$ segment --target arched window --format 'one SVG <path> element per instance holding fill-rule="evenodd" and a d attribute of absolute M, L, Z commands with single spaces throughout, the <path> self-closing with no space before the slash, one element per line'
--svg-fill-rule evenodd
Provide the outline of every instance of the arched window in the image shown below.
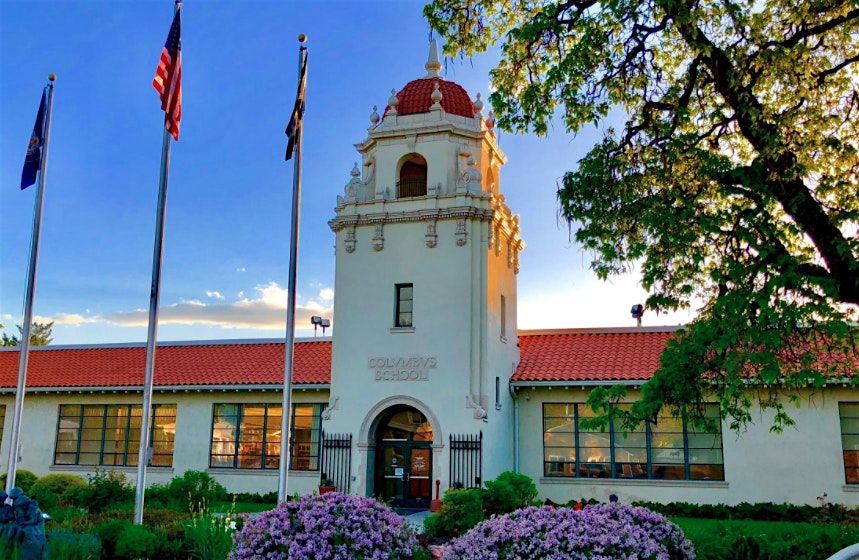
<path fill-rule="evenodd" d="M 397 185 L 397 198 L 403 198 L 421 196 L 425 196 L 427 192 L 427 164 L 425 159 L 419 154 L 412 153 L 404 157 L 401 163 Z"/>

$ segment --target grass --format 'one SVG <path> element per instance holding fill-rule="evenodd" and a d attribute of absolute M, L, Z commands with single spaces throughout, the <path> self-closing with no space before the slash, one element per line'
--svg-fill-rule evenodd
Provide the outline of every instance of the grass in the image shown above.
<path fill-rule="evenodd" d="M 845 525 L 830 523 L 809 523 L 778 521 L 724 520 L 672 517 L 672 521 L 682 528 L 688 539 L 694 544 L 698 560 L 746 559 L 772 559 L 789 558 L 793 560 L 813 560 L 825 558 L 844 547 L 859 541 L 859 528 L 855 525 Z"/>

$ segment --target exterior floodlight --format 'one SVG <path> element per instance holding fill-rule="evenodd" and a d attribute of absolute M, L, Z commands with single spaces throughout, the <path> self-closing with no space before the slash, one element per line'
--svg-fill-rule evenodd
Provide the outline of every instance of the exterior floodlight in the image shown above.
<path fill-rule="evenodd" d="M 631 311 L 630 311 L 633 318 L 637 319 L 637 326 L 641 327 L 643 312 L 644 314 L 644 305 L 640 304 L 636 304 L 632 306 Z"/>
<path fill-rule="evenodd" d="M 325 329 L 330 327 L 330 319 L 325 319 L 320 316 L 311 316 L 311 322 L 314 327 L 314 336 L 316 336 L 318 327 L 322 327 L 323 331 L 323 337 L 325 334 Z"/>

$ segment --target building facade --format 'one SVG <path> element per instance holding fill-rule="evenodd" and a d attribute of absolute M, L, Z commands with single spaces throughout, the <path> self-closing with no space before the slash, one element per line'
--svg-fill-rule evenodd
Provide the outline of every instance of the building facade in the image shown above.
<path fill-rule="evenodd" d="M 793 411 L 798 425 L 776 436 L 764 411 L 744 433 L 731 432 L 722 420 L 717 430 L 703 431 L 671 413 L 634 431 L 581 429 L 581 420 L 593 414 L 585 404 L 593 386 L 629 384 L 632 397 L 657 368 L 659 357 L 676 328 L 571 329 L 548 331 L 518 331 L 516 281 L 523 244 L 518 217 L 505 205 L 500 172 L 507 159 L 496 143 L 493 117 L 460 86 L 439 76 L 441 66 L 433 43 L 424 75 L 391 94 L 384 112 L 373 111 L 365 139 L 355 146 L 362 160 L 353 169 L 329 224 L 336 238 L 335 329 L 332 339 L 301 339 L 296 342 L 289 492 L 312 493 L 323 480 L 346 492 L 381 497 L 403 508 L 425 508 L 438 491 L 457 486 L 474 487 L 510 469 L 532 476 L 544 497 L 557 501 L 617 495 L 624 500 L 684 501 L 704 503 L 775 502 L 816 503 L 818 495 L 849 506 L 859 504 L 859 392 L 835 385 L 807 393 L 801 408 Z M 277 340 L 161 343 L 157 355 L 149 482 L 162 482 L 187 470 L 206 470 L 234 492 L 269 492 L 276 489 L 280 444 L 283 343 Z M 32 350 L 19 465 L 38 474 L 116 469 L 130 473 L 135 470 L 145 349 L 143 344 L 52 346 Z M 0 359 L 0 468 L 8 453 L 5 416 L 12 416 L 18 350 L 2 349 Z"/>

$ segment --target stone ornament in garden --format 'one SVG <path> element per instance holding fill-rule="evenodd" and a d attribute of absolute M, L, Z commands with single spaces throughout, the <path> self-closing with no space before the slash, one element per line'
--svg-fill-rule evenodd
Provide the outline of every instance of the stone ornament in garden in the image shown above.
<path fill-rule="evenodd" d="M 249 560 L 263 558 L 271 560 L 351 560 L 358 558 L 381 560 L 410 560 L 420 548 L 414 535 L 402 518 L 382 503 L 372 498 L 364 498 L 335 492 L 322 495 L 305 495 L 298 499 L 285 502 L 274 509 L 248 518 L 242 529 L 234 534 L 234 549 L 230 555 L 230 560 Z"/>
<path fill-rule="evenodd" d="M 641 560 L 694 560 L 695 556 L 692 545 L 685 537 L 681 529 L 661 515 L 644 508 L 613 503 L 586 506 L 580 510 L 568 508 L 532 507 L 519 510 L 481 522 L 462 537 L 453 541 L 443 554 L 443 560 L 502 560 L 524 558 L 531 560 L 545 560 L 561 558 L 586 558 L 599 559 L 634 558 Z"/>

